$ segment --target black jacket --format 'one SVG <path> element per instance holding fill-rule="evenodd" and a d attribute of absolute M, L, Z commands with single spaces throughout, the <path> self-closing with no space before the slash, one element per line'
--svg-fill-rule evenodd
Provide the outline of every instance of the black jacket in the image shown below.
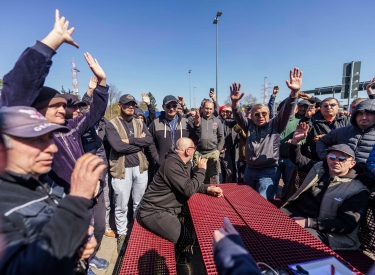
<path fill-rule="evenodd" d="M 335 118 L 331 123 L 325 119 L 321 113 L 315 117 L 311 118 L 302 118 L 299 122 L 305 122 L 309 124 L 309 131 L 308 135 L 306 139 L 306 146 L 309 146 L 310 155 L 308 157 L 315 161 L 319 161 L 320 159 L 317 153 L 316 143 L 314 140 L 315 137 L 322 134 L 327 134 L 331 131 L 345 126 L 350 125 L 350 117 L 341 114 L 337 114 Z"/>
<path fill-rule="evenodd" d="M 5 239 L 5 246 L 0 246 L 0 254 L 4 254 L 0 261 L 0 274 L 13 274 L 17 275 L 24 274 L 73 274 L 76 258 L 76 253 L 86 237 L 92 214 L 90 209 L 93 204 L 92 200 L 68 195 L 59 200 L 63 193 L 61 189 L 53 188 L 52 192 L 49 185 L 35 179 L 29 175 L 21 175 L 8 172 L 0 176 L 0 217 L 1 233 Z"/>
<path fill-rule="evenodd" d="M 159 210 L 168 211 L 177 215 L 181 212 L 181 207 L 188 199 L 192 195 L 197 192 L 206 193 L 207 191 L 207 185 L 202 184 L 205 177 L 205 169 L 198 169 L 192 176 L 192 166 L 190 161 L 186 165 L 179 156 L 175 153 L 171 151 L 155 175 L 142 200 L 140 210 L 140 216 L 143 217 L 153 213 Z"/>

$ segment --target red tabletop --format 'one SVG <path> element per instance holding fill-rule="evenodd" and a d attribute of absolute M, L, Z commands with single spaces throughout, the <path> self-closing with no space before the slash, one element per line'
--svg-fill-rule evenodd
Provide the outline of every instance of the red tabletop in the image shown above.
<path fill-rule="evenodd" d="M 288 217 L 277 208 L 266 200 L 255 191 L 247 185 L 227 184 L 220 184 L 225 196 L 224 198 L 217 198 L 201 194 L 196 194 L 189 199 L 188 203 L 199 243 L 208 274 L 217 274 L 213 260 L 212 247 L 212 243 L 213 231 L 223 226 L 223 218 L 228 217 L 239 232 L 244 242 L 246 248 L 257 262 L 264 262 L 273 267 L 279 267 L 287 269 L 288 264 L 303 262 L 334 256 L 349 267 L 357 274 L 363 274 L 348 263 L 331 249 L 322 243 Z"/>

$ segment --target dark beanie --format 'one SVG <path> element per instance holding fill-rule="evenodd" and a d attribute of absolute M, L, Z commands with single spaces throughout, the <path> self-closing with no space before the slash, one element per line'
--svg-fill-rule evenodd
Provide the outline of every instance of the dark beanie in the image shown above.
<path fill-rule="evenodd" d="M 32 107 L 37 108 L 35 109 L 39 110 L 43 109 L 49 106 L 52 101 L 56 101 L 56 103 L 61 102 L 65 103 L 66 105 L 66 101 L 58 91 L 52 88 L 44 86 L 41 91 L 40 93 L 32 105 Z"/>

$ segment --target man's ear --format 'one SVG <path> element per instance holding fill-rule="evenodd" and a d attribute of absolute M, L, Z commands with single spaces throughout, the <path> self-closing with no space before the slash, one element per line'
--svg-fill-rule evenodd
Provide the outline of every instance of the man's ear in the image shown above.
<path fill-rule="evenodd" d="M 350 169 L 354 167 L 356 163 L 357 162 L 353 160 L 351 165 L 350 168 Z"/>

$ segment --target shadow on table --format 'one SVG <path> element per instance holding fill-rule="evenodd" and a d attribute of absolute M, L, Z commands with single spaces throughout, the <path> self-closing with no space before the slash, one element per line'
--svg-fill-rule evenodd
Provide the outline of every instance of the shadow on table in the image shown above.
<path fill-rule="evenodd" d="M 299 263 L 336 256 L 334 252 L 322 243 L 321 244 L 315 241 L 309 241 L 310 238 L 305 238 L 305 243 L 293 240 L 284 239 L 279 237 L 282 232 L 278 232 L 274 237 L 269 231 L 267 234 L 256 231 L 247 226 L 234 225 L 234 226 L 241 236 L 245 246 L 256 262 L 263 262 L 274 268 L 281 268 L 288 271 L 288 265 L 291 264 Z M 355 267 L 365 274 L 368 270 L 368 266 L 357 266 Z M 346 265 L 350 268 L 347 262 L 342 262 Z M 302 235 L 299 231 L 294 233 Z M 309 245 L 304 244 L 309 242 Z"/>
<path fill-rule="evenodd" d="M 168 275 L 170 274 L 169 270 L 167 266 L 165 257 L 159 255 L 156 250 L 153 249 L 148 251 L 144 254 L 138 259 L 138 274 L 143 275 L 155 274 L 155 275 L 159 274 L 163 274 Z"/>

